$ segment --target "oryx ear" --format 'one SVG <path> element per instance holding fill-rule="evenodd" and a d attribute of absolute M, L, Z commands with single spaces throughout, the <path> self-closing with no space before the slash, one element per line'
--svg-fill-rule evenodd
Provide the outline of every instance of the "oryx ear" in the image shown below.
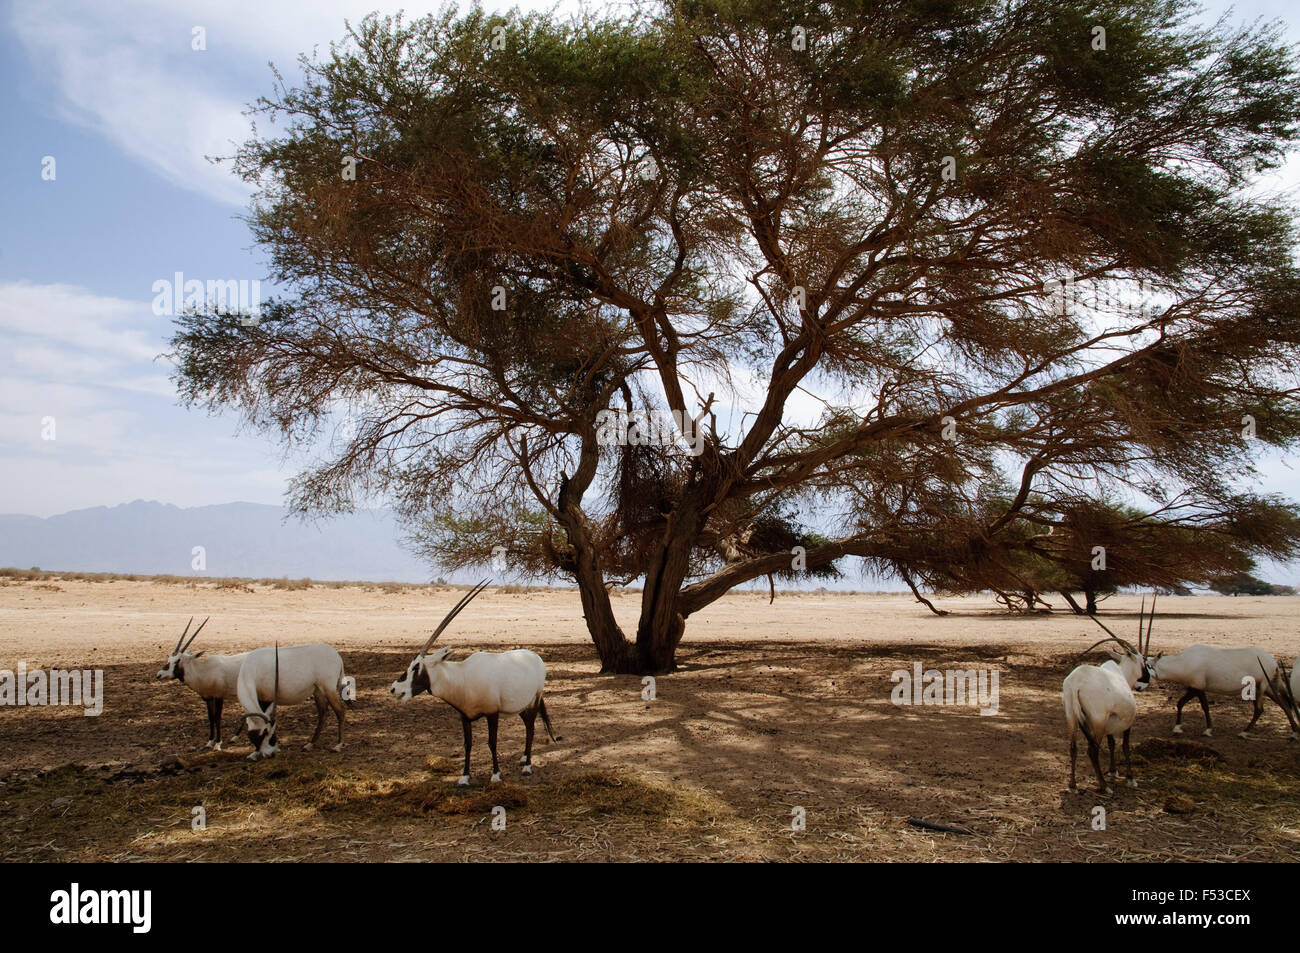
<path fill-rule="evenodd" d="M 1113 661 L 1117 662 L 1117 663 L 1121 661 L 1123 657 L 1117 653 L 1111 650 L 1106 650 L 1105 654 Z"/>
<path fill-rule="evenodd" d="M 192 655 L 192 658 L 198 659 L 197 658 L 204 654 L 205 650 L 200 650 L 200 651 Z"/>
<path fill-rule="evenodd" d="M 432 664 L 440 662 L 447 658 L 452 650 L 450 647 L 442 647 L 426 657 L 425 660 L 427 664 Z"/>

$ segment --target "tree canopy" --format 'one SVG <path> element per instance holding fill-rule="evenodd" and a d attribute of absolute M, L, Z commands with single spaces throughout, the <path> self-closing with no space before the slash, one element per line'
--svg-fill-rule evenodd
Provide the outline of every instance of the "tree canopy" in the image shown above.
<path fill-rule="evenodd" d="M 173 342 L 182 399 L 215 409 L 235 407 L 250 424 L 329 451 L 295 480 L 291 500 L 300 511 L 333 512 L 378 495 L 399 506 L 426 552 L 445 567 L 485 562 L 502 551 L 513 567 L 574 579 L 605 671 L 670 671 L 688 618 L 738 584 L 780 572 L 830 572 L 848 556 L 884 571 L 977 574 L 986 561 L 1013 553 L 1062 566 L 1119 518 L 1158 534 L 1242 524 L 1252 514 L 1288 515 L 1290 504 L 1246 491 L 1262 447 L 1292 448 L 1300 432 L 1295 383 L 1300 306 L 1293 207 L 1251 186 L 1295 145 L 1300 108 L 1296 55 L 1273 26 L 1197 26 L 1185 0 L 811 3 L 686 0 L 570 19 L 450 9 L 413 21 L 371 15 L 257 105 L 277 126 L 240 147 L 234 167 L 260 190 L 248 219 L 283 294 L 254 325 L 214 313 L 182 317 Z M 643 582 L 640 618 L 630 638 L 614 619 L 607 587 L 635 579 Z M 1144 515 L 1110 508 L 1119 498 L 1153 501 Z M 1264 548 L 1287 553 L 1294 544 L 1263 528 Z"/>

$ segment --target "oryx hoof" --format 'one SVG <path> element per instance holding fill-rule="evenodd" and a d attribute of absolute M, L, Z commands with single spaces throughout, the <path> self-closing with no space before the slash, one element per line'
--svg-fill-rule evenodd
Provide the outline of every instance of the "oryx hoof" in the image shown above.
<path fill-rule="evenodd" d="M 1076 794 L 1076 795 L 1080 793 L 1078 787 L 1072 784 L 1067 789 L 1067 793 Z"/>
<path fill-rule="evenodd" d="M 1183 733 L 1183 728 L 1181 724 L 1177 724 L 1173 726 L 1172 733 L 1177 735 Z"/>
<path fill-rule="evenodd" d="M 1212 729 L 1206 728 L 1202 733 L 1202 737 L 1212 737 Z"/>
<path fill-rule="evenodd" d="M 303 749 L 305 751 L 309 751 L 313 750 L 314 744 L 313 742 L 309 742 L 304 744 Z"/>
<path fill-rule="evenodd" d="M 208 740 L 203 747 L 205 749 L 212 749 L 214 744 L 213 740 Z"/>
<path fill-rule="evenodd" d="M 522 774 L 527 776 L 532 774 L 532 764 L 526 764 L 522 766 L 521 771 Z"/>
<path fill-rule="evenodd" d="M 343 748 L 343 743 L 339 741 L 339 743 L 331 747 L 331 750 L 335 752 L 340 752 Z"/>
<path fill-rule="evenodd" d="M 253 751 L 247 756 L 247 760 L 254 761 L 258 761 L 260 756 L 258 751 Z"/>
<path fill-rule="evenodd" d="M 463 775 L 457 780 L 457 785 L 463 787 L 468 786 L 470 782 L 470 778 L 469 775 Z"/>
<path fill-rule="evenodd" d="M 528 756 L 521 756 L 518 763 L 522 766 L 530 763 Z"/>
<path fill-rule="evenodd" d="M 501 776 L 499 772 L 496 772 L 491 775 L 490 783 L 496 783 L 501 781 Z"/>
<path fill-rule="evenodd" d="M 1238 733 L 1238 737 L 1244 740 L 1249 740 L 1250 736 L 1245 730 Z"/>
<path fill-rule="evenodd" d="M 1127 786 L 1131 788 L 1138 788 L 1138 783 L 1136 779 L 1129 778 L 1126 782 Z"/>
<path fill-rule="evenodd" d="M 222 751 L 222 741 L 216 741 L 213 745 L 213 750 L 218 751 Z"/>

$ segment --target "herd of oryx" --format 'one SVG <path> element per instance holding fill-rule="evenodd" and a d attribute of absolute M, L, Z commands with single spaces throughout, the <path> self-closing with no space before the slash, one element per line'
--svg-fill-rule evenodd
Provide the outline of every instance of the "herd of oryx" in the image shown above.
<path fill-rule="evenodd" d="M 189 636 L 189 622 L 157 678 L 179 680 L 205 700 L 209 719 L 208 747 L 221 750 L 221 712 L 225 699 L 236 698 L 244 710 L 243 721 L 253 748 L 250 759 L 270 758 L 279 750 L 277 720 L 280 707 L 314 700 L 318 716 L 315 732 L 305 748 L 310 750 L 319 738 L 329 710 L 334 711 L 339 731 L 335 751 L 342 750 L 345 706 L 350 707 L 352 695 L 340 653 L 326 642 L 288 647 L 267 647 L 233 655 L 205 655 L 189 650 L 207 619 Z M 525 750 L 520 762 L 523 775 L 532 774 L 531 754 L 536 716 L 540 715 L 551 740 L 559 740 L 552 729 L 543 697 L 546 669 L 541 657 L 528 649 L 497 653 L 475 652 L 462 662 L 448 662 L 449 647 L 429 653 L 435 641 L 459 612 L 488 585 L 485 580 L 471 589 L 444 618 L 391 689 L 391 693 L 404 702 L 426 691 L 453 706 L 461 715 L 464 737 L 464 769 L 458 784 L 469 785 L 472 721 L 487 718 L 492 765 L 492 781 L 501 781 L 497 752 L 498 716 L 520 714 L 526 729 Z"/>
<path fill-rule="evenodd" d="M 1150 654 L 1156 600 L 1153 595 L 1150 617 L 1146 617 L 1145 598 L 1140 611 L 1137 648 L 1094 619 L 1109 635 L 1086 651 L 1114 641 L 1123 651 L 1108 650 L 1109 660 L 1099 665 L 1080 665 L 1070 672 L 1063 682 L 1062 696 L 1070 742 L 1070 791 L 1076 791 L 1077 732 L 1083 732 L 1101 793 L 1111 793 L 1100 765 L 1100 743 L 1103 736 L 1108 741 L 1110 760 L 1108 774 L 1116 777 L 1115 736 L 1121 736 L 1128 786 L 1138 786 L 1132 774 L 1130 734 L 1136 718 L 1137 706 L 1134 692 L 1146 689 L 1153 678 L 1185 687 L 1185 692 L 1178 701 L 1173 733 L 1182 734 L 1182 707 L 1193 698 L 1199 700 L 1205 719 L 1204 736 L 1213 734 L 1207 694 L 1228 695 L 1251 699 L 1254 715 L 1240 734 L 1244 739 L 1263 713 L 1265 697 L 1272 699 L 1283 711 L 1292 730 L 1291 741 L 1300 730 L 1300 707 L 1295 700 L 1300 692 L 1300 657 L 1289 672 L 1270 653 L 1257 648 L 1219 648 L 1198 643 L 1176 655 Z"/>
<path fill-rule="evenodd" d="M 1300 658 L 1289 672 L 1267 652 L 1257 648 L 1221 648 L 1197 644 L 1176 655 L 1150 654 L 1155 598 L 1149 616 L 1143 599 L 1136 647 L 1093 618 L 1108 634 L 1083 654 L 1113 641 L 1122 651 L 1107 649 L 1108 660 L 1099 665 L 1079 665 L 1063 680 L 1062 693 L 1070 744 L 1070 791 L 1076 791 L 1077 734 L 1083 732 L 1101 793 L 1111 793 L 1105 775 L 1117 776 L 1115 738 L 1121 737 L 1128 784 L 1133 787 L 1130 736 L 1138 711 L 1134 692 L 1146 689 L 1153 678 L 1183 686 L 1173 731 L 1181 735 L 1183 706 L 1192 699 L 1199 700 L 1205 719 L 1204 736 L 1213 733 L 1207 694 L 1250 698 L 1255 710 L 1241 737 L 1257 723 L 1268 697 L 1282 709 L 1292 729 L 1292 741 L 1300 730 Z M 240 654 L 207 656 L 190 650 L 207 619 L 189 636 L 190 620 L 157 679 L 177 679 L 205 700 L 208 711 L 208 747 L 220 750 L 222 709 L 226 699 L 237 699 L 244 710 L 242 721 L 252 745 L 251 760 L 273 757 L 279 749 L 277 722 L 280 706 L 314 701 L 319 718 L 307 750 L 316 745 L 330 709 L 337 719 L 338 739 L 332 750 L 342 750 L 345 712 L 355 694 L 338 651 L 326 643 L 258 649 Z M 556 741 L 543 696 L 547 668 L 536 652 L 520 649 L 500 653 L 476 652 L 460 662 L 447 661 L 451 648 L 430 649 L 457 614 L 489 584 L 479 582 L 449 611 L 389 691 L 403 703 L 425 692 L 446 702 L 461 715 L 465 763 L 458 784 L 469 785 L 473 721 L 486 717 L 494 783 L 501 780 L 497 750 L 498 716 L 519 714 L 525 726 L 525 747 L 520 763 L 523 775 L 531 774 L 535 720 L 539 714 L 550 738 Z M 1100 762 L 1101 739 L 1109 744 L 1110 767 L 1104 774 Z"/>

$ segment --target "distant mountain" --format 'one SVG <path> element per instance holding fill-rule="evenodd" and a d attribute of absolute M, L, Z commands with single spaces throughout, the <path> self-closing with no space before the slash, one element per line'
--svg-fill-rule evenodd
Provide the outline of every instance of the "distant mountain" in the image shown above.
<path fill-rule="evenodd" d="M 283 507 L 248 503 L 236 503 L 190 508 L 140 500 L 122 505 L 78 510 L 47 518 L 0 514 L 0 566 L 54 570 L 186 575 L 309 578 L 313 579 L 418 582 L 428 581 L 435 573 L 398 544 L 402 533 L 389 510 L 368 510 L 313 523 L 286 517 Z M 203 546 L 206 569 L 192 569 L 194 547 Z"/>

